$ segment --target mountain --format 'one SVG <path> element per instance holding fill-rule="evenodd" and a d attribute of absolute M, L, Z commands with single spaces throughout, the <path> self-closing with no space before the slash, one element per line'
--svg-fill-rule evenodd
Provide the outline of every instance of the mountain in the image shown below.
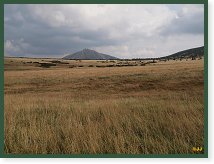
<path fill-rule="evenodd" d="M 113 60 L 120 59 L 109 55 L 108 55 L 97 52 L 93 50 L 88 49 L 84 49 L 81 51 L 79 51 L 75 53 L 68 55 L 62 58 L 65 59 L 70 59 L 85 60 Z"/>
<path fill-rule="evenodd" d="M 174 54 L 163 57 L 160 58 L 162 59 L 171 59 L 186 58 L 195 58 L 199 57 L 199 58 L 203 56 L 204 56 L 204 46 L 200 47 L 189 49 L 175 53 Z"/>

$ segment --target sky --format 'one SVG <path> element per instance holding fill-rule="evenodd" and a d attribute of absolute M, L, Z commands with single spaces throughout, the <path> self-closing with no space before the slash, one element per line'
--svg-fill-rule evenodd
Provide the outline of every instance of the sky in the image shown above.
<path fill-rule="evenodd" d="M 97 4 L 99 5 L 92 4 L 82 5 L 74 4 L 58 5 L 50 5 L 21 4 L 17 5 L 13 4 L 8 4 L 4 6 L 4 56 L 48 57 L 60 57 L 88 48 L 93 50 L 120 58 L 141 58 L 166 56 L 179 51 L 204 45 L 204 5 L 196 4 L 176 4 L 172 5 L 162 4 L 124 4 L 120 5 L 114 4 Z"/>

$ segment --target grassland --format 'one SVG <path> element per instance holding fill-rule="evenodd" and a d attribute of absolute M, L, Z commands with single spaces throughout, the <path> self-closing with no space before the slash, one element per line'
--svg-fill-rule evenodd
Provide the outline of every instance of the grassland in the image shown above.
<path fill-rule="evenodd" d="M 5 102 L 5 153 L 10 154 L 108 154 L 119 154 L 123 153 L 130 154 L 192 154 L 192 147 L 204 146 L 204 102 L 203 97 L 204 85 L 204 77 L 203 73 L 204 69 L 203 60 L 194 60 L 172 61 L 152 63 L 142 66 L 106 67 L 96 67 L 96 65 L 109 65 L 110 62 L 92 61 L 65 61 L 69 64 L 61 64 L 48 68 L 39 67 L 37 62 L 47 62 L 51 59 L 5 58 L 5 86 L 4 90 Z"/>

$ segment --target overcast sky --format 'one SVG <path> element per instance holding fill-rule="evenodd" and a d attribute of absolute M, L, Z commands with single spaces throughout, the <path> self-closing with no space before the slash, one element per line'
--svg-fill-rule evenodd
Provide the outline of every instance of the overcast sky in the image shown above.
<path fill-rule="evenodd" d="M 178 51 L 204 45 L 204 6 L 196 4 L 186 5 L 166 5 L 162 4 L 156 5 L 152 4 L 132 5 L 62 5 L 10 5 L 4 6 L 4 47 L 5 55 L 10 56 L 48 57 L 62 57 L 66 54 L 74 53 L 85 48 L 93 49 L 99 52 L 115 56 L 121 58 L 131 58 L 158 57 L 172 54 Z"/>

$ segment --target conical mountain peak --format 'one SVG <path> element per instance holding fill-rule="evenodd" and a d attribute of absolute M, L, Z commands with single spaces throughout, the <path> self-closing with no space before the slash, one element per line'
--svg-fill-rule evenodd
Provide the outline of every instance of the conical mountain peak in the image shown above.
<path fill-rule="evenodd" d="M 119 59 L 113 56 L 108 55 L 97 52 L 94 50 L 89 49 L 85 48 L 84 49 L 75 53 L 68 55 L 62 58 L 65 59 L 71 59 L 86 60 L 112 60 Z"/>

